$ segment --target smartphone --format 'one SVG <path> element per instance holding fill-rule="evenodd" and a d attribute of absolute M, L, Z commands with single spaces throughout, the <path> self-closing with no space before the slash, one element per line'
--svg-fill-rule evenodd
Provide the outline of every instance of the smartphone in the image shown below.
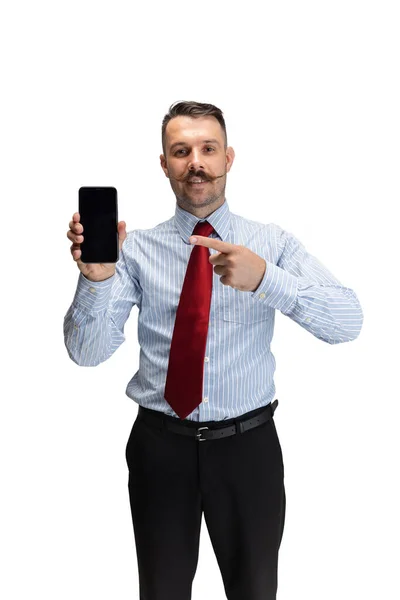
<path fill-rule="evenodd" d="M 84 263 L 116 263 L 119 258 L 118 229 L 117 228 L 118 219 L 117 198 L 117 191 L 115 187 L 79 187 L 79 207 L 80 221 L 83 227 L 83 233 L 84 241 L 80 244 L 81 254 L 80 260 Z"/>

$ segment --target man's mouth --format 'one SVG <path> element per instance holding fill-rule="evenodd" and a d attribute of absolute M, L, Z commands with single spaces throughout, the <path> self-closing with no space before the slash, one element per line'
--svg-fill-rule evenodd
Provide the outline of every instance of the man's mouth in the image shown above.
<path fill-rule="evenodd" d="M 208 181 L 200 178 L 194 178 L 189 180 L 188 181 L 189 185 L 198 186 L 205 184 Z"/>

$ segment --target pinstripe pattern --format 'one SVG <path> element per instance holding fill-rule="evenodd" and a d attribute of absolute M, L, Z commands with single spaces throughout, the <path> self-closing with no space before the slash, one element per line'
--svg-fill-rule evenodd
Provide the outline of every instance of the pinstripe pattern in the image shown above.
<path fill-rule="evenodd" d="M 316 337 L 330 344 L 335 344 L 353 340 L 359 335 L 363 321 L 362 309 L 354 290 L 343 286 L 314 256 L 309 254 L 299 240 L 275 224 L 264 224 L 246 219 L 230 212 L 226 198 L 224 204 L 205 219 L 216 229 L 210 236 L 235 244 L 244 245 L 266 260 L 267 268 L 263 279 L 255 292 L 243 292 L 222 284 L 219 275 L 214 273 L 209 325 L 204 365 L 203 402 L 187 418 L 194 421 L 225 420 L 261 407 L 273 400 L 275 393 L 274 379 L 275 360 L 270 348 L 274 328 L 275 310 L 279 310 Z M 70 358 L 79 365 L 95 366 L 109 358 L 125 340 L 124 327 L 133 305 L 138 305 L 138 339 L 140 347 L 140 368 L 128 383 L 125 394 L 141 405 L 177 417 L 163 396 L 173 330 L 178 303 L 192 246 L 188 241 L 199 218 L 176 206 L 174 217 L 148 230 L 134 230 L 127 233 L 114 276 L 102 282 L 90 282 L 80 273 L 74 299 L 64 318 L 64 339 Z M 211 255 L 218 252 L 210 248 Z"/>

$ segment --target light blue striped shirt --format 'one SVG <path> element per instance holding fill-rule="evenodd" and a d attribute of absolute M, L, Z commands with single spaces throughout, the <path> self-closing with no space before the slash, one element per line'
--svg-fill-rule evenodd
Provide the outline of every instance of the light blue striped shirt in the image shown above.
<path fill-rule="evenodd" d="M 213 272 L 213 283 L 208 334 L 204 361 L 203 402 L 186 418 L 193 421 L 226 420 L 267 405 L 275 396 L 274 374 L 275 360 L 270 348 L 274 329 L 275 309 L 279 310 L 313 335 L 331 345 L 353 340 L 359 335 L 363 321 L 363 313 L 358 298 L 352 289 L 343 286 L 294 236 L 273 223 L 266 225 L 231 213 L 226 198 L 224 203 L 206 218 L 215 230 L 210 236 L 233 244 L 244 245 L 266 260 L 267 268 L 259 287 L 253 292 L 237 290 L 221 283 L 220 276 Z M 64 341 L 70 357 L 77 365 L 95 366 L 109 358 L 125 340 L 124 326 L 134 305 L 138 306 L 138 339 L 140 347 L 139 368 L 127 385 L 126 394 L 140 405 L 178 417 L 164 398 L 164 393 L 170 348 L 177 309 L 190 254 L 194 246 L 188 241 L 199 218 L 176 205 L 175 216 L 151 229 L 138 229 L 128 232 L 122 247 L 114 276 L 102 282 L 91 282 L 80 273 L 74 299 L 64 318 Z M 210 248 L 209 253 L 216 254 L 216 250 Z"/>

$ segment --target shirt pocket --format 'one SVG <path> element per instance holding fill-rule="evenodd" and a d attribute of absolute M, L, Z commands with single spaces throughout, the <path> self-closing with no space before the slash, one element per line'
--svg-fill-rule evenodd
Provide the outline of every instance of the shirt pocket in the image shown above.
<path fill-rule="evenodd" d="M 262 303 L 255 297 L 251 296 L 251 292 L 244 292 L 234 289 L 229 286 L 223 286 L 225 287 L 223 295 L 223 320 L 226 321 L 240 323 L 245 323 L 249 324 L 268 320 L 269 316 L 268 307 Z"/>

